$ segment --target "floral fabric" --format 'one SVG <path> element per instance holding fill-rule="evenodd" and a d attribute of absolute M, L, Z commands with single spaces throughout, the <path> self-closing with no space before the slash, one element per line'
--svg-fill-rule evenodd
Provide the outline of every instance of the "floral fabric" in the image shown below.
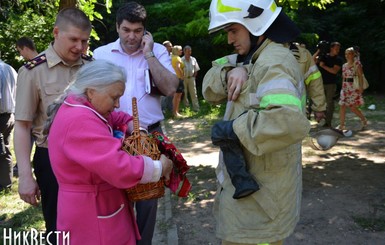
<path fill-rule="evenodd" d="M 354 66 L 350 66 L 346 63 L 345 63 L 342 68 L 342 72 L 343 80 L 342 86 L 340 94 L 340 98 L 339 105 L 352 106 L 360 106 L 364 104 L 364 100 L 362 94 L 358 90 L 353 87 L 353 82 L 348 82 L 345 80 L 350 78 L 353 79 L 355 73 L 354 68 Z M 358 63 L 357 62 L 356 66 L 362 64 Z"/>

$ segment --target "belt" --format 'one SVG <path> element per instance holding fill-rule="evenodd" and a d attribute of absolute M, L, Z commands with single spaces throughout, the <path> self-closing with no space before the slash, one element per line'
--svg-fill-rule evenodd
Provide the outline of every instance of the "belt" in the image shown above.
<path fill-rule="evenodd" d="M 157 122 L 148 126 L 148 132 L 150 132 L 159 127 L 160 125 L 160 121 Z"/>
<path fill-rule="evenodd" d="M 114 189 L 114 187 L 107 183 L 103 183 L 94 185 L 90 184 L 91 185 L 83 184 L 70 184 L 60 183 L 59 185 L 61 190 L 72 192 L 87 193 L 93 193 L 97 194 L 99 192 L 107 191 L 113 189 Z"/>
<path fill-rule="evenodd" d="M 352 78 L 345 78 L 344 81 L 347 82 L 352 82 L 355 80 Z"/>

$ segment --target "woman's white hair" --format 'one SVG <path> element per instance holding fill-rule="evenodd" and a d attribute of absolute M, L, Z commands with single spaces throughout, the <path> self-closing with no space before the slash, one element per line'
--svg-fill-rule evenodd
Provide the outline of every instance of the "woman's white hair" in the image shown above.
<path fill-rule="evenodd" d="M 104 89 L 110 85 L 114 83 L 119 82 L 125 83 L 126 79 L 125 69 L 105 60 L 95 60 L 81 67 L 76 74 L 74 80 L 70 84 L 64 91 L 64 95 L 73 94 L 82 96 L 86 96 L 86 91 L 91 88 L 100 91 Z"/>
<path fill-rule="evenodd" d="M 87 98 L 87 93 L 86 93 L 88 89 L 94 89 L 97 91 L 102 91 L 111 85 L 118 82 L 125 83 L 126 79 L 126 74 L 124 68 L 116 65 L 108 61 L 104 60 L 96 60 L 84 65 L 79 69 L 75 76 L 73 80 L 64 91 L 62 95 L 58 98 L 48 107 L 47 112 L 48 117 L 43 132 L 47 138 L 48 133 L 57 111 L 63 103 L 66 98 L 69 94 L 81 97 Z"/>

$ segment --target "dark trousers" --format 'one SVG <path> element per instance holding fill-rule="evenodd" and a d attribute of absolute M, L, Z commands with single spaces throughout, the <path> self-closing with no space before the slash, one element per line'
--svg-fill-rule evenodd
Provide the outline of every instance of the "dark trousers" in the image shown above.
<path fill-rule="evenodd" d="M 155 227 L 156 221 L 157 211 L 158 199 L 153 199 L 149 200 L 141 201 L 135 203 L 135 204 L 137 223 L 139 230 L 142 239 L 137 241 L 137 245 L 151 245 Z"/>
<path fill-rule="evenodd" d="M 0 154 L 0 189 L 5 188 L 9 188 L 12 184 L 13 168 L 12 155 L 10 149 L 11 133 L 14 127 L 15 122 L 14 118 L 14 114 L 10 113 L 0 113 L 0 132 L 3 137 L 3 142 L 0 143 L 4 145 L 4 154 Z"/>
<path fill-rule="evenodd" d="M 51 164 L 49 159 L 48 148 L 36 147 L 34 156 L 33 161 L 34 171 L 38 185 L 40 189 L 41 193 L 41 197 L 42 209 L 46 227 L 46 234 L 52 231 L 52 232 L 56 230 L 57 210 L 58 188 L 58 184 L 55 176 L 52 170 Z M 55 238 L 55 236 L 51 234 L 50 238 Z"/>
<path fill-rule="evenodd" d="M 336 92 L 337 86 L 336 84 L 324 84 L 324 88 L 326 100 L 326 115 L 325 122 L 331 126 L 332 126 L 332 122 L 334 110 L 334 97 Z"/>
<path fill-rule="evenodd" d="M 139 231 L 142 239 L 137 241 L 137 245 L 151 245 L 155 227 L 156 222 L 158 199 L 152 199 L 150 200 L 140 201 L 135 203 L 136 215 L 136 219 Z M 161 127 L 159 126 L 152 129 L 150 133 L 155 131 L 162 132 Z"/>

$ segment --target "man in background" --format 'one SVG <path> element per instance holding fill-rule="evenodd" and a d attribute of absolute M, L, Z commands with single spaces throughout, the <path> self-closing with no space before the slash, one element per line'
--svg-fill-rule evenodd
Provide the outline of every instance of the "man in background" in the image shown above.
<path fill-rule="evenodd" d="M 171 54 L 173 45 L 172 44 L 169 40 L 167 40 L 163 42 L 163 44 L 166 48 L 170 56 Z"/>
<path fill-rule="evenodd" d="M 338 77 L 337 74 L 341 70 L 343 62 L 342 58 L 338 56 L 340 50 L 341 44 L 338 42 L 332 42 L 330 45 L 330 50 L 328 54 L 323 54 L 319 48 L 313 56 L 318 56 L 317 63 L 322 75 L 324 89 L 326 100 L 326 115 L 324 127 L 332 127 L 332 122 L 334 110 L 334 98 L 336 94 Z"/>
<path fill-rule="evenodd" d="M 137 101 L 140 126 L 150 132 L 157 131 L 162 132 L 160 123 L 164 118 L 161 107 L 161 95 L 146 92 L 145 79 L 145 73 L 148 72 L 152 74 L 153 82 L 162 94 L 168 96 L 173 96 L 178 85 L 178 80 L 173 70 L 169 53 L 162 44 L 155 43 L 151 33 L 146 30 L 147 12 L 143 6 L 135 2 L 128 2 L 119 8 L 116 17 L 116 27 L 119 37 L 116 41 L 100 47 L 94 50 L 94 59 L 105 59 L 125 68 L 127 76 L 126 89 L 120 100 L 120 106 L 119 110 L 132 114 L 132 97 L 136 97 Z M 140 201 L 135 203 L 137 223 L 141 237 L 136 243 L 142 245 L 151 245 L 155 226 L 158 200 L 153 198 L 150 200 Z"/>
<path fill-rule="evenodd" d="M 196 87 L 196 78 L 197 74 L 200 69 L 200 68 L 197 61 L 195 57 L 191 56 L 192 52 L 192 50 L 191 46 L 187 45 L 186 45 L 183 50 L 184 56 L 182 57 L 182 61 L 184 64 L 184 103 L 186 107 L 190 105 L 188 97 L 190 95 L 191 100 L 192 104 L 193 110 L 197 112 L 199 111 L 199 105 Z"/>
<path fill-rule="evenodd" d="M 38 55 L 34 41 L 31 38 L 27 37 L 20 37 L 16 42 L 16 48 L 21 56 L 23 57 L 25 61 L 28 61 L 32 59 Z"/>
<path fill-rule="evenodd" d="M 10 189 L 12 184 L 13 169 L 12 168 L 13 163 L 12 159 L 12 155 L 10 149 L 11 131 L 13 130 L 15 122 L 14 116 L 15 106 L 16 89 L 17 73 L 14 68 L 9 65 L 5 63 L 0 59 L 0 191 Z"/>

